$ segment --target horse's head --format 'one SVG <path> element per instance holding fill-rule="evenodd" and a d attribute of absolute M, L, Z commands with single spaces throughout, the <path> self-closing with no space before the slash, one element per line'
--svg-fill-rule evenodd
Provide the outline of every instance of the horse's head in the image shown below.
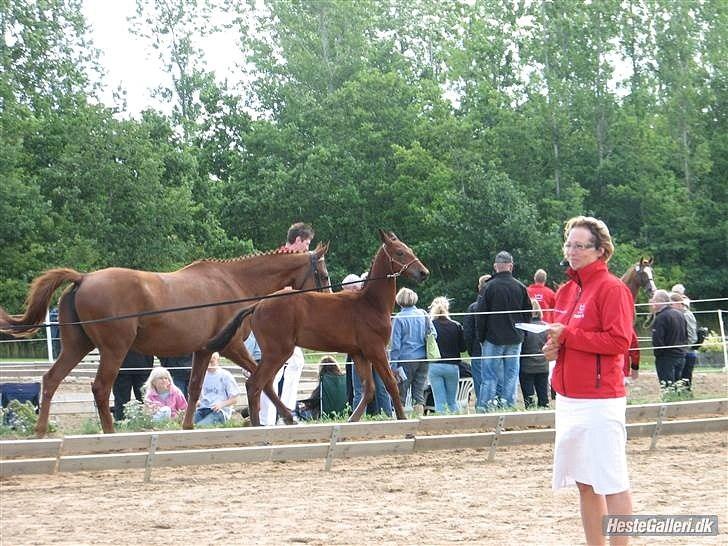
<path fill-rule="evenodd" d="M 657 288 L 654 280 L 652 267 L 653 261 L 652 257 L 648 259 L 641 257 L 639 262 L 634 267 L 635 273 L 638 283 L 638 285 L 646 291 L 650 298 Z"/>
<path fill-rule="evenodd" d="M 382 248 L 389 260 L 392 272 L 397 276 L 404 274 L 417 282 L 423 282 L 429 275 L 429 271 L 409 247 L 404 242 L 400 241 L 393 232 L 379 229 L 380 238 L 382 242 Z"/>
<path fill-rule="evenodd" d="M 323 244 L 319 244 L 315 250 L 310 252 L 311 265 L 315 284 L 319 291 L 332 292 L 329 273 L 325 261 L 325 255 L 327 252 L 330 244 L 327 242 Z"/>
<path fill-rule="evenodd" d="M 329 273 L 325 261 L 325 256 L 329 247 L 329 243 L 319 243 L 315 250 L 304 253 L 308 259 L 306 267 L 302 268 L 302 272 L 293 284 L 293 288 L 299 290 L 317 289 L 320 291 L 331 292 Z"/>

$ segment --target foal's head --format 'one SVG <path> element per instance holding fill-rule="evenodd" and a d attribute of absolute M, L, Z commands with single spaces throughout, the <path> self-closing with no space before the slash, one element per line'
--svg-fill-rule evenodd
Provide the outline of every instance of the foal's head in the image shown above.
<path fill-rule="evenodd" d="M 429 272 L 412 250 L 404 242 L 400 241 L 393 232 L 379 229 L 380 238 L 383 244 L 382 249 L 389 259 L 392 270 L 392 272 L 398 275 L 403 274 L 417 282 L 422 282 L 429 276 Z"/>

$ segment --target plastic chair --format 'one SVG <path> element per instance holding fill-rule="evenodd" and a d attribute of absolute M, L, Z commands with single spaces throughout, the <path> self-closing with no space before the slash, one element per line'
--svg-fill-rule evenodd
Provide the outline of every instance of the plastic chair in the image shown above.
<path fill-rule="evenodd" d="M 460 412 L 470 413 L 470 407 L 469 402 L 471 393 L 474 393 L 474 385 L 472 377 L 459 378 L 459 380 L 456 395 L 456 401 L 460 409 Z"/>

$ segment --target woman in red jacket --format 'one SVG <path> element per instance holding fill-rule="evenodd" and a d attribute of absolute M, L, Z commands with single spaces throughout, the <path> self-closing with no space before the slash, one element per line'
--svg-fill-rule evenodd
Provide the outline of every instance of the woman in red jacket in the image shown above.
<path fill-rule="evenodd" d="M 618 278 L 609 273 L 607 263 L 615 250 L 607 226 L 595 218 L 579 216 L 567 221 L 565 229 L 564 255 L 570 266 L 567 271 L 570 280 L 557 291 L 554 318 L 544 350 L 547 360 L 556 360 L 551 385 L 557 394 L 553 485 L 556 490 L 576 483 L 579 490 L 582 522 L 587 544 L 604 544 L 602 521 L 605 515 L 627 515 L 633 513 L 626 458 L 625 395 L 623 364 L 632 337 L 633 301 L 630 291 Z M 626 537 L 611 537 L 614 544 L 626 543 Z"/>

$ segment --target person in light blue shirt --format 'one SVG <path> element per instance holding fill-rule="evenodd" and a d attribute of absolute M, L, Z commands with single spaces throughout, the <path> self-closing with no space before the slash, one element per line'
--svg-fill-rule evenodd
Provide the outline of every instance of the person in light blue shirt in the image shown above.
<path fill-rule="evenodd" d="M 252 331 L 251 331 L 248 337 L 245 339 L 244 344 L 250 356 L 254 359 L 256 363 L 260 363 L 261 357 L 261 350 L 255 337 Z"/>
<path fill-rule="evenodd" d="M 399 385 L 400 397 L 404 405 L 408 394 L 411 388 L 413 406 L 416 413 L 421 415 L 424 411 L 425 400 L 424 393 L 427 381 L 429 367 L 426 350 L 426 335 L 429 331 L 436 336 L 436 331 L 426 312 L 416 307 L 418 297 L 415 292 L 407 288 L 403 288 L 398 291 L 395 300 L 402 310 L 394 316 L 390 348 L 390 359 L 393 369 L 401 376 L 402 372 L 406 376 Z"/>

